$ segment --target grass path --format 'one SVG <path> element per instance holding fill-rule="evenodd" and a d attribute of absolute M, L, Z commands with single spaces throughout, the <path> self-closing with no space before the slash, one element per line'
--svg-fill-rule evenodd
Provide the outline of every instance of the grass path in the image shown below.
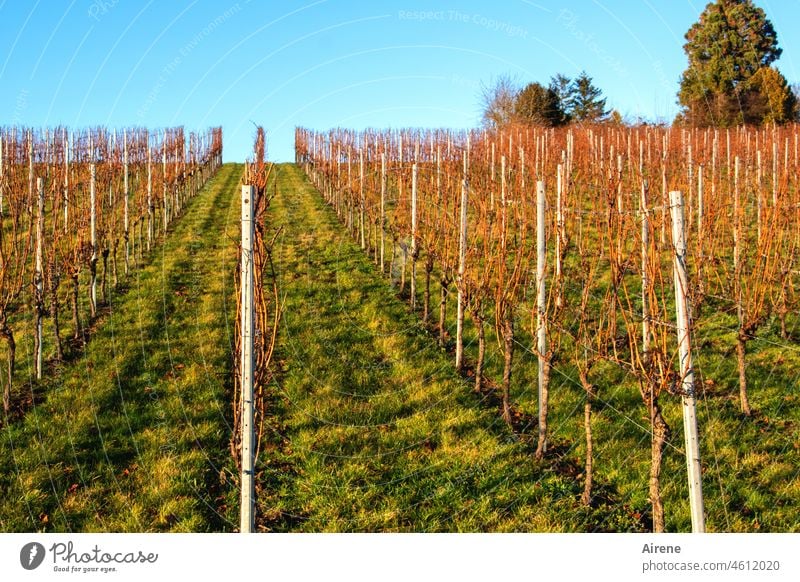
<path fill-rule="evenodd" d="M 231 326 L 234 307 L 231 303 L 238 223 L 237 188 L 242 166 L 226 165 L 189 207 L 143 269 L 130 276 L 128 292 L 113 298 L 110 311 L 87 345 L 83 356 L 43 383 L 44 401 L 29 410 L 24 419 L 0 429 L 0 531 L 199 531 L 231 529 L 230 516 L 218 513 L 225 504 L 218 497 L 220 471 L 227 465 L 228 412 L 226 392 L 230 385 Z"/>
<path fill-rule="evenodd" d="M 261 458 L 260 509 L 267 529 L 315 531 L 548 531 L 637 528 L 638 524 L 622 505 L 587 510 L 578 504 L 581 482 L 547 466 L 536 466 L 529 450 L 513 438 L 494 409 L 481 405 L 480 397 L 456 374 L 450 360 L 377 272 L 358 246 L 352 243 L 297 166 L 281 165 L 277 171 L 278 189 L 268 217 L 273 228 L 283 228 L 274 251 L 279 288 L 284 299 L 284 313 L 276 361 L 281 369 L 273 410 L 277 433 Z"/>

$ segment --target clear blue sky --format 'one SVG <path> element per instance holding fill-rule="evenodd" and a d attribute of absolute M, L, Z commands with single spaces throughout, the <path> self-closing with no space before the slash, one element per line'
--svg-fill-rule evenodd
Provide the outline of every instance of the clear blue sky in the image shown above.
<path fill-rule="evenodd" d="M 678 77 L 687 64 L 682 49 L 684 33 L 698 17 L 706 2 L 689 0 L 611 0 L 381 1 L 137 0 L 0 0 L 0 124 L 146 126 L 184 125 L 190 129 L 220 124 L 225 130 L 225 160 L 243 160 L 251 151 L 255 122 L 267 128 L 270 159 L 289 160 L 293 155 L 293 128 L 436 126 L 441 127 L 472 127 L 480 122 L 479 87 L 501 73 L 517 77 L 521 83 L 547 80 L 558 71 L 572 77 L 585 69 L 608 98 L 608 104 L 628 116 L 671 120 L 676 111 L 675 99 Z M 800 81 L 800 2 L 796 0 L 756 0 L 775 25 L 784 54 L 777 64 L 790 82 Z"/>

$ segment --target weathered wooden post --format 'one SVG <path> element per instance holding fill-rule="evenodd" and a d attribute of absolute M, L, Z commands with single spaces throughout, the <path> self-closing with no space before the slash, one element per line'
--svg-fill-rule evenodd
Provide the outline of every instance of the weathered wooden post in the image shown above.
<path fill-rule="evenodd" d="M 456 360 L 455 364 L 457 369 L 461 370 L 463 366 L 463 332 L 465 309 L 465 280 L 467 241 L 467 214 L 468 192 L 469 186 L 466 171 L 462 180 L 460 217 L 459 240 L 459 257 L 458 274 L 457 297 L 457 321 L 456 344 Z"/>
<path fill-rule="evenodd" d="M 683 418 L 692 528 L 693 533 L 701 533 L 705 531 L 703 507 L 702 484 L 698 428 L 696 414 L 696 406 L 689 319 L 688 290 L 688 277 L 686 263 L 687 254 L 684 215 L 683 197 L 681 191 L 671 191 L 670 198 L 673 227 L 673 236 L 674 254 L 673 258 L 675 291 L 680 373 L 682 388 Z"/>
<path fill-rule="evenodd" d="M 123 134 L 124 180 L 124 215 L 123 219 L 125 250 L 125 274 L 129 275 L 129 257 L 130 253 L 129 238 L 129 174 L 128 159 L 127 136 L 127 130 L 124 130 Z"/>
<path fill-rule="evenodd" d="M 92 318 L 96 316 L 97 301 L 96 276 L 96 264 L 98 259 L 96 235 L 96 167 L 94 163 L 91 163 L 90 168 L 90 234 L 91 250 L 90 269 L 91 273 L 90 290 L 90 310 Z"/>
<path fill-rule="evenodd" d="M 45 225 L 44 220 L 45 198 L 43 178 L 39 177 L 37 181 L 37 196 L 38 200 L 37 211 L 36 236 L 34 280 L 35 292 L 36 327 L 35 352 L 36 379 L 42 379 L 43 344 L 43 314 L 44 310 L 43 301 L 44 284 L 43 261 L 43 241 Z"/>
<path fill-rule="evenodd" d="M 364 157 L 363 144 L 359 149 L 359 216 L 360 238 L 360 245 L 362 250 L 366 249 L 365 232 L 365 209 L 364 170 Z"/>
<path fill-rule="evenodd" d="M 386 160 L 386 154 L 384 151 L 381 155 L 381 188 L 380 211 L 380 268 L 382 274 L 385 270 L 384 264 L 385 250 L 385 201 L 387 185 Z"/>
<path fill-rule="evenodd" d="M 148 152 L 147 181 L 147 212 L 148 216 L 147 231 L 147 251 L 150 252 L 154 233 L 154 208 L 152 200 L 152 150 L 149 143 L 149 135 L 147 148 Z"/>
<path fill-rule="evenodd" d="M 418 168 L 417 163 L 412 164 L 412 186 L 411 209 L 411 283 L 410 287 L 411 295 L 411 307 L 413 311 L 416 306 L 416 270 L 417 248 L 417 198 Z"/>
<path fill-rule="evenodd" d="M 537 344 L 538 376 L 538 441 L 536 455 L 540 459 L 547 450 L 547 431 L 549 363 L 547 354 L 546 287 L 545 273 L 546 263 L 545 216 L 546 207 L 545 184 L 540 179 L 537 183 L 537 250 L 536 273 L 537 299 Z"/>
<path fill-rule="evenodd" d="M 240 368 L 241 396 L 241 482 L 240 533 L 252 533 L 254 529 L 254 443 L 255 438 L 254 425 L 254 356 L 253 347 L 254 339 L 253 264 L 253 207 L 255 188 L 251 185 L 243 185 L 242 190 L 242 198 L 241 273 L 241 364 Z"/>

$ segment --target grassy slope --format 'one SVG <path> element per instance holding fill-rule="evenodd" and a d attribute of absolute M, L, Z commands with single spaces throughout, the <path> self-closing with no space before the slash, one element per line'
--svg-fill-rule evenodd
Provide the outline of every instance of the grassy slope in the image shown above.
<path fill-rule="evenodd" d="M 750 400 L 757 413 L 754 419 L 745 419 L 739 412 L 735 341 L 736 317 L 730 306 L 711 300 L 696 315 L 695 369 L 699 383 L 700 399 L 698 405 L 707 525 L 709 531 L 798 531 L 797 513 L 800 494 L 800 407 L 795 406 L 800 396 L 800 352 L 797 347 L 800 322 L 793 313 L 788 320 L 793 340 L 783 340 L 776 334 L 776 325 L 765 325 L 748 345 L 747 362 Z M 647 520 L 650 443 L 648 411 L 643 406 L 635 379 L 611 364 L 599 364 L 590 377 L 598 386 L 603 404 L 594 409 L 595 480 L 635 508 L 644 508 Z M 584 394 L 568 350 L 552 372 L 549 414 L 550 435 L 560 462 L 583 463 L 584 450 L 583 419 Z M 671 432 L 661 473 L 668 531 L 690 531 L 691 525 L 688 504 L 680 397 L 665 394 L 661 401 Z M 537 359 L 527 348 L 535 343 L 531 333 L 531 300 L 519 308 L 511 400 L 529 424 L 523 438 L 535 438 Z M 487 374 L 497 382 L 502 377 L 503 359 L 492 325 L 487 325 Z M 466 361 L 477 359 L 477 338 L 469 317 L 465 323 Z M 455 336 L 455 293 L 452 284 L 448 307 L 448 330 Z M 439 278 L 435 272 L 431 283 L 432 308 L 438 316 Z M 418 267 L 418 306 L 422 303 L 423 270 Z M 567 297 L 579 294 L 574 284 Z M 569 515 L 562 516 L 566 523 L 573 521 Z"/>
<path fill-rule="evenodd" d="M 281 369 L 272 403 L 271 431 L 260 461 L 260 522 L 266 529 L 320 531 L 486 531 L 491 530 L 562 531 L 629 530 L 643 527 L 635 514 L 647 514 L 646 485 L 649 442 L 644 411 L 634 385 L 613 369 L 598 369 L 598 382 L 607 405 L 596 417 L 596 470 L 603 502 L 593 511 L 579 506 L 582 393 L 567 362 L 552 379 L 551 426 L 561 462 L 534 463 L 529 447 L 510 436 L 492 404 L 482 401 L 453 370 L 450 357 L 441 350 L 346 234 L 294 166 L 279 167 L 279 192 L 271 211 L 271 225 L 284 227 L 275 254 L 285 312 L 276 362 Z M 56 530 L 175 531 L 227 530 L 236 527 L 236 483 L 219 484 L 219 470 L 228 466 L 227 433 L 232 277 L 235 261 L 237 167 L 227 166 L 199 199 L 195 200 L 144 269 L 131 277 L 128 292 L 116 298 L 81 357 L 38 386 L 32 382 L 21 388 L 45 396 L 22 420 L 0 430 L 0 531 Z M 737 413 L 731 315 L 708 307 L 698 334 L 700 378 L 716 382 L 700 405 L 708 523 L 713 530 L 795 530 L 799 483 L 797 350 L 784 351 L 768 329 L 754 342 L 749 356 L 752 403 L 761 413 L 756 421 L 745 420 Z M 673 432 L 663 477 L 669 529 L 688 529 L 679 404 L 673 400 L 666 410 Z M 535 361 L 520 351 L 515 362 L 514 398 L 523 412 L 535 415 Z M 495 345 L 490 342 L 488 372 L 499 379 L 502 363 Z M 22 332 L 19 353 L 22 371 L 30 367 L 30 338 Z M 468 353 L 475 356 L 470 324 Z"/>
<path fill-rule="evenodd" d="M 87 345 L 83 356 L 43 382 L 44 401 L 28 411 L 26 417 L 2 429 L 0 464 L 0 531 L 56 530 L 91 531 L 193 531 L 228 529 L 227 516 L 218 514 L 214 488 L 227 457 L 226 389 L 229 385 L 231 297 L 236 254 L 234 236 L 238 214 L 233 204 L 241 168 L 228 164 L 189 207 L 145 267 L 131 276 L 127 293 L 113 299 L 110 310 Z"/>
<path fill-rule="evenodd" d="M 737 364 L 735 350 L 736 315 L 730 306 L 712 299 L 696 314 L 695 371 L 699 385 L 698 420 L 701 433 L 701 453 L 707 526 L 708 531 L 799 531 L 798 513 L 800 496 L 800 416 L 800 350 L 796 348 L 800 322 L 791 315 L 788 320 L 793 339 L 784 341 L 777 333 L 777 322 L 765 325 L 748 345 L 747 368 L 750 401 L 757 415 L 749 420 L 739 412 Z M 647 507 L 650 453 L 649 416 L 639 395 L 637 381 L 612 364 L 597 365 L 590 379 L 597 384 L 603 404 L 593 412 L 595 478 L 610 486 L 635 507 Z M 568 350 L 552 372 L 549 413 L 550 434 L 560 453 L 581 464 L 584 460 L 583 411 L 584 394 Z M 661 401 L 671 432 L 662 470 L 662 484 L 668 531 L 691 531 L 691 520 L 689 512 L 680 397 L 664 394 Z M 511 398 L 524 416 L 536 420 L 537 358 L 525 347 L 533 345 L 529 307 L 520 308 L 518 333 Z M 497 381 L 502 377 L 503 361 L 493 329 L 487 325 L 487 373 Z M 477 356 L 477 337 L 468 318 L 465 327 L 466 357 L 474 361 Z M 448 313 L 448 329 L 455 335 L 455 308 L 452 298 Z M 439 287 L 434 276 L 431 295 L 438 297 Z M 536 425 L 528 428 L 535 439 Z"/>
<path fill-rule="evenodd" d="M 636 528 L 641 525 L 628 515 L 636 511 L 618 504 L 585 511 L 577 501 L 580 485 L 573 476 L 545 465 L 536 466 L 527 447 L 515 440 L 491 406 L 485 405 L 455 373 L 450 360 L 375 271 L 371 263 L 346 235 L 298 168 L 286 164 L 278 168 L 278 194 L 272 202 L 270 220 L 273 227 L 283 226 L 275 253 L 280 289 L 286 299 L 277 361 L 283 370 L 273 411 L 283 424 L 262 459 L 260 508 L 269 529 L 317 531 L 562 531 Z"/>

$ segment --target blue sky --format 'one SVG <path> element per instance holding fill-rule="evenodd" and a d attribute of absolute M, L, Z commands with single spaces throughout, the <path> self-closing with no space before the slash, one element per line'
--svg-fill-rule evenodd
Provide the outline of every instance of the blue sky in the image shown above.
<path fill-rule="evenodd" d="M 267 128 L 270 159 L 289 160 L 293 157 L 293 128 L 298 125 L 322 129 L 333 127 L 472 127 L 480 123 L 479 87 L 501 74 L 513 75 L 522 83 L 547 80 L 557 72 L 573 77 L 585 68 L 608 99 L 608 104 L 630 118 L 672 119 L 678 79 L 687 62 L 682 49 L 684 33 L 698 17 L 706 3 L 689 0 L 477 1 L 305 1 L 0 0 L 0 124 L 143 126 L 185 125 L 189 129 L 223 125 L 226 161 L 242 160 L 250 154 L 255 123 Z M 800 0 L 757 0 L 775 26 L 783 55 L 777 64 L 791 83 L 800 81 Z"/>

